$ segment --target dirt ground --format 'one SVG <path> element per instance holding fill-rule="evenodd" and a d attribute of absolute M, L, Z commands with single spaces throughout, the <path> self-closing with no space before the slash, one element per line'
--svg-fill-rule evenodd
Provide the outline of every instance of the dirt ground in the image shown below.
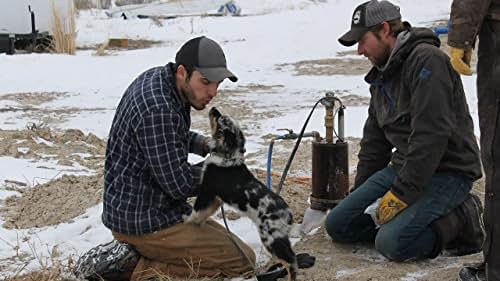
<path fill-rule="evenodd" d="M 100 202 L 103 188 L 102 171 L 105 147 L 105 142 L 92 134 L 84 135 L 80 130 L 68 130 L 60 132 L 53 132 L 48 128 L 32 128 L 21 131 L 14 131 L 0 130 L 0 156 L 8 156 L 25 159 L 44 160 L 52 160 L 73 172 L 84 171 L 94 171 L 98 174 L 91 176 L 83 176 L 65 175 L 57 179 L 51 180 L 46 183 L 37 185 L 37 179 L 28 179 L 24 182 L 8 180 L 4 189 L 19 192 L 19 196 L 8 197 L 1 205 L 0 213 L 6 221 L 2 227 L 9 228 L 27 228 L 47 226 L 69 221 L 75 217 L 82 214 L 86 209 Z"/>
<path fill-rule="evenodd" d="M 86 209 L 101 202 L 103 183 L 102 172 L 106 141 L 92 134 L 85 134 L 78 130 L 62 130 L 56 131 L 50 128 L 69 114 L 75 114 L 82 109 L 75 108 L 62 111 L 41 109 L 39 105 L 52 100 L 64 98 L 69 93 L 14 93 L 0 96 L 0 100 L 16 101 L 19 106 L 3 109 L 22 111 L 25 117 L 43 122 L 27 124 L 26 129 L 17 131 L 7 130 L 0 130 L 0 156 L 39 160 L 53 160 L 71 170 L 78 170 L 94 172 L 94 176 L 64 176 L 39 185 L 33 178 L 22 182 L 9 180 L 1 188 L 7 190 L 18 191 L 18 195 L 0 202 L 0 214 L 6 222 L 2 227 L 20 229 L 53 225 L 65 222 L 70 222 L 76 217 L 84 213 Z M 317 257 L 316 264 L 312 269 L 300 270 L 299 280 L 384 280 L 417 280 L 440 281 L 455 280 L 457 268 L 464 262 L 481 260 L 480 254 L 461 258 L 440 256 L 436 259 L 420 262 L 394 263 L 388 261 L 374 250 L 372 245 L 342 245 L 331 241 L 321 227 L 316 233 L 306 236 L 295 245 L 296 252 L 306 252 Z M 273 117 L 281 116 L 279 109 L 271 106 L 257 110 L 249 103 L 243 103 L 237 97 L 244 95 L 256 95 L 276 92 L 283 89 L 285 85 L 266 85 L 251 84 L 241 86 L 233 90 L 222 90 L 212 104 L 223 109 L 225 113 L 230 115 L 241 123 L 248 138 L 260 125 L 261 120 Z M 293 209 L 295 221 L 300 223 L 304 212 L 308 205 L 307 201 L 310 194 L 311 152 L 311 140 L 304 139 L 295 157 L 281 194 Z M 326 59 L 277 65 L 276 70 L 292 70 L 298 75 L 363 74 L 370 68 L 366 61 L 350 59 Z M 273 159 L 273 188 L 277 187 L 294 141 L 276 143 Z M 265 168 L 258 165 L 267 154 L 267 145 L 272 135 L 262 137 L 263 148 L 247 156 L 247 163 L 254 166 L 253 172 L 265 183 Z M 359 139 L 348 137 L 349 149 L 350 184 L 352 185 L 359 147 Z M 206 134 L 208 130 L 207 110 L 192 113 L 192 126 Z M 347 106 L 366 106 L 370 99 L 347 93 L 338 93 Z M 484 184 L 481 180 L 474 185 L 474 191 L 484 197 Z M 228 219 L 237 219 L 240 215 L 229 212 Z"/>
<path fill-rule="evenodd" d="M 105 108 L 80 108 L 76 107 L 52 108 L 44 108 L 42 105 L 49 102 L 67 97 L 71 95 L 70 93 L 62 92 L 24 92 L 20 93 L 9 93 L 0 96 L 0 101 L 5 101 L 16 102 L 15 106 L 7 106 L 0 108 L 0 113 L 7 112 L 21 112 L 20 117 L 35 121 L 26 126 L 32 128 L 46 127 L 65 122 L 70 118 L 82 112 L 89 111 L 93 112 L 95 111 L 108 110 Z M 7 120 L 2 120 L 5 125 L 13 122 Z"/>

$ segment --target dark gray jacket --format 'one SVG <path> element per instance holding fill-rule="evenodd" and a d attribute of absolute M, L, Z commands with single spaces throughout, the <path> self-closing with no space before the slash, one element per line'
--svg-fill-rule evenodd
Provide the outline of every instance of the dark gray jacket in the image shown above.
<path fill-rule="evenodd" d="M 450 16 L 450 32 L 448 38 L 448 45 L 458 48 L 466 48 L 473 47 L 476 38 L 480 30 L 484 20 L 490 19 L 500 21 L 500 0 L 462 0 L 458 1 L 453 1 L 452 6 L 452 12 Z"/>
<path fill-rule="evenodd" d="M 375 172 L 385 167 L 391 162 L 398 172 L 392 188 L 395 194 L 409 204 L 417 200 L 422 189 L 434 173 L 448 173 L 462 175 L 473 180 L 479 179 L 481 173 L 478 147 L 473 131 L 473 123 L 468 108 L 460 77 L 453 69 L 446 54 L 439 49 L 440 41 L 430 29 L 414 28 L 399 34 L 396 46 L 384 68 L 373 67 L 364 79 L 370 84 L 371 99 L 368 118 L 365 124 L 359 157 L 355 187 L 360 185 Z"/>
<path fill-rule="evenodd" d="M 498 150 L 500 145 L 500 32 L 500 0 L 453 0 L 448 44 L 454 47 L 464 48 L 479 37 L 478 51 L 477 80 L 478 112 L 481 135 L 481 151 L 485 176 L 485 202 L 484 221 L 487 237 L 483 249 L 487 270 L 488 280 L 500 280 L 500 241 L 498 233 L 500 233 L 500 219 L 498 215 L 500 211 L 500 154 Z"/>

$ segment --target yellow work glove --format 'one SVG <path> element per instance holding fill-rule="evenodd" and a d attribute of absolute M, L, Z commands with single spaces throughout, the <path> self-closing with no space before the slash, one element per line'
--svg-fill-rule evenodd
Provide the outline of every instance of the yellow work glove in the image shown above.
<path fill-rule="evenodd" d="M 463 75 L 468 75 L 468 76 L 472 75 L 472 71 L 470 66 L 472 55 L 472 49 L 470 48 L 466 50 L 465 49 L 450 47 L 450 57 L 451 63 L 454 69 L 459 73 Z"/>
<path fill-rule="evenodd" d="M 397 197 L 389 190 L 382 198 L 376 213 L 377 223 L 381 225 L 386 223 L 392 219 L 400 212 L 408 206 L 405 202 L 401 200 Z"/>

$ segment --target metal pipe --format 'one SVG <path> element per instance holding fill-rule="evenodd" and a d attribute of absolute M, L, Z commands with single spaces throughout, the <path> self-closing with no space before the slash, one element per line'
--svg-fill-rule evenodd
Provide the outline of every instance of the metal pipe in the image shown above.
<path fill-rule="evenodd" d="M 272 138 L 270 144 L 269 144 L 267 161 L 266 176 L 266 186 L 269 191 L 271 188 L 271 181 L 272 175 L 271 171 L 272 163 L 272 154 L 274 143 L 277 140 L 290 140 L 299 138 L 299 135 L 293 132 L 293 130 L 289 129 L 277 129 L 280 130 L 285 130 L 289 132 L 288 134 L 282 135 L 277 136 Z M 322 140 L 321 139 L 319 132 L 315 131 L 311 131 L 303 134 L 302 137 L 313 137 L 314 141 L 318 142 Z M 288 169 L 289 165 L 287 165 L 286 170 Z"/>
<path fill-rule="evenodd" d="M 334 119 L 333 112 L 333 106 L 329 106 L 325 107 L 325 111 L 326 109 L 325 115 L 324 122 L 325 120 L 326 136 L 325 134 L 326 142 L 329 143 L 333 143 L 333 127 L 334 127 L 333 123 Z"/>
<path fill-rule="evenodd" d="M 341 105 L 338 112 L 338 135 L 339 141 L 344 142 L 344 109 L 343 105 Z"/>

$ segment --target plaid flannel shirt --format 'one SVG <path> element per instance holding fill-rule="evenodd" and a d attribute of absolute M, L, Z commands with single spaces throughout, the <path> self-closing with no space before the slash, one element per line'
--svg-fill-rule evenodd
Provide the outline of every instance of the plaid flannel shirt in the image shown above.
<path fill-rule="evenodd" d="M 201 170 L 200 166 L 191 166 L 188 162 L 188 151 L 202 155 L 202 145 L 204 137 L 190 131 L 190 106 L 183 103 L 177 91 L 172 63 L 162 67 L 157 67 L 146 71 L 133 81 L 124 94 L 117 108 L 110 132 L 106 152 L 104 182 L 103 210 L 102 219 L 104 224 L 113 231 L 124 234 L 140 235 L 154 232 L 182 221 L 182 215 L 189 214 L 192 207 L 186 202 L 187 198 L 196 194 Z"/>

